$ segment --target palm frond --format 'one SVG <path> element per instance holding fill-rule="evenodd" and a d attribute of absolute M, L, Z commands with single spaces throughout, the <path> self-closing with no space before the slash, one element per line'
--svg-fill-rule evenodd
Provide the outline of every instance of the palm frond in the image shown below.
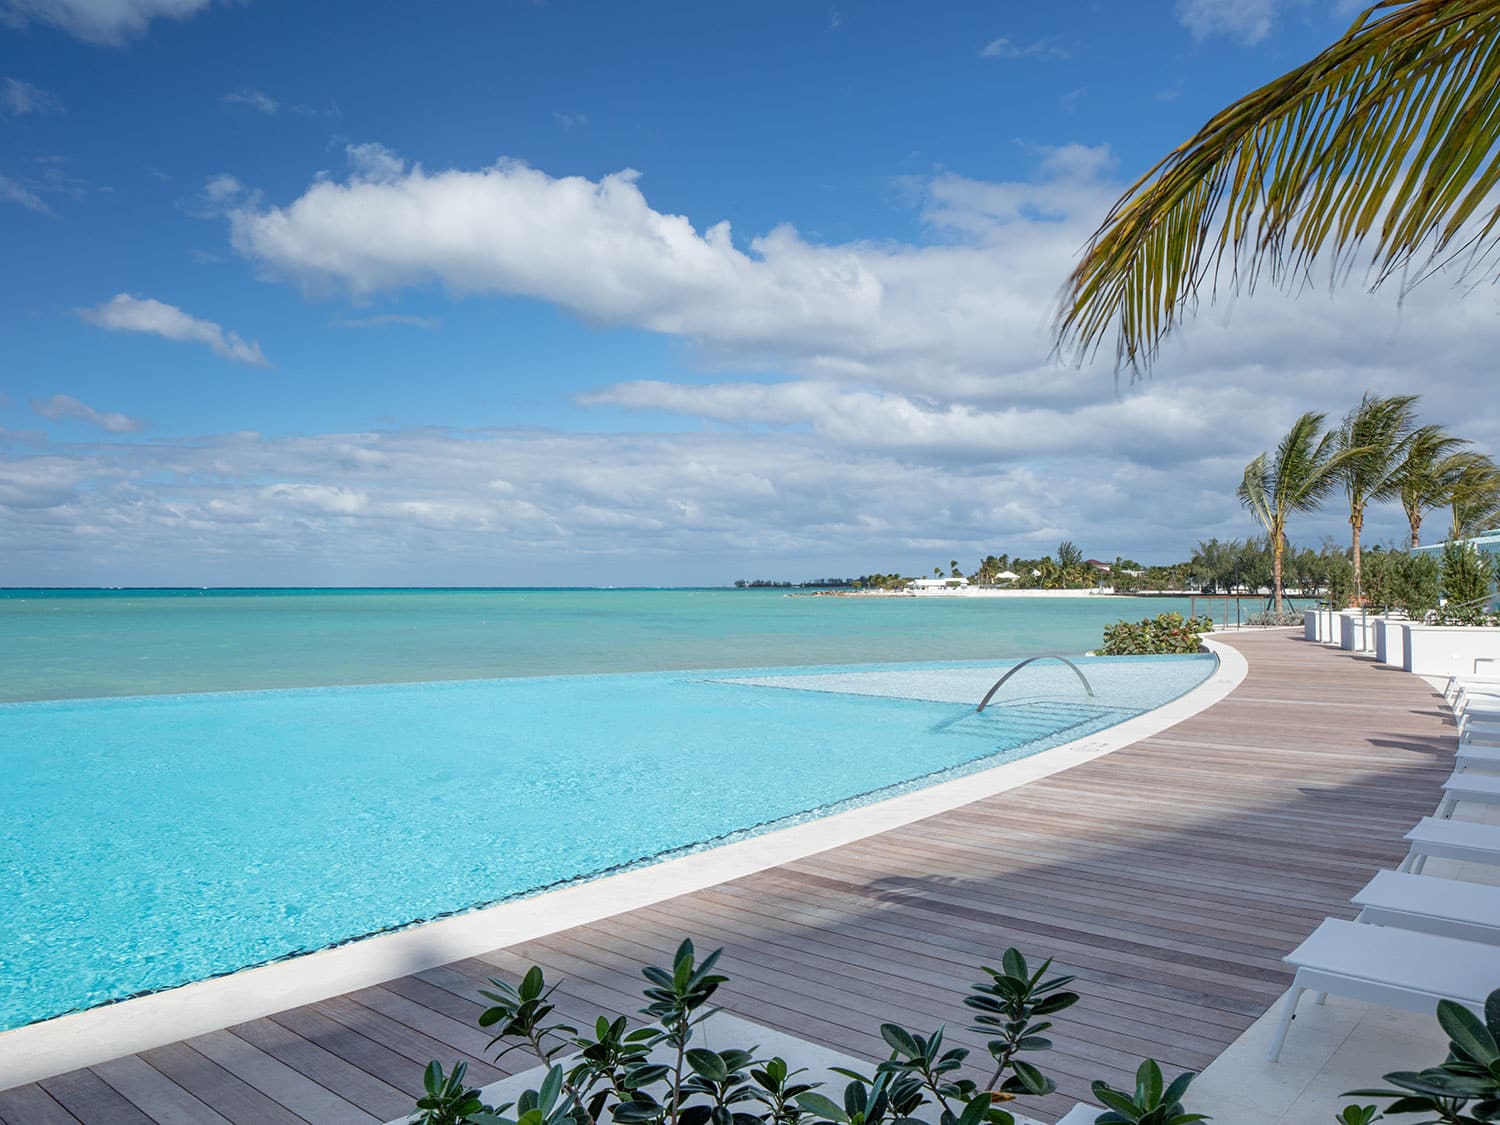
<path fill-rule="evenodd" d="M 1399 493 L 1401 468 L 1418 431 L 1414 427 L 1416 395 L 1378 396 L 1367 392 L 1356 407 L 1347 414 L 1337 435 L 1342 454 L 1338 470 L 1353 514 L 1360 515 L 1367 503 L 1394 499 Z"/>
<path fill-rule="evenodd" d="M 1323 432 L 1324 415 L 1317 412 L 1307 412 L 1297 419 L 1278 447 L 1276 461 L 1278 467 L 1276 493 L 1286 511 L 1308 511 L 1316 508 L 1338 482 L 1337 471 L 1346 458 L 1346 452 L 1338 447 L 1337 434 Z"/>
<path fill-rule="evenodd" d="M 1451 501 L 1454 484 L 1467 461 L 1467 454 L 1462 452 L 1468 441 L 1450 434 L 1440 426 L 1429 425 L 1420 428 L 1412 434 L 1405 458 L 1396 473 L 1399 498 L 1410 525 L 1413 545 L 1417 543 L 1424 514 Z"/>
<path fill-rule="evenodd" d="M 1454 456 L 1459 463 L 1451 486 L 1450 501 L 1453 520 L 1449 539 L 1469 538 L 1500 526 L 1500 468 L 1488 456 L 1477 453 L 1461 453 Z"/>
<path fill-rule="evenodd" d="M 1263 452 L 1246 465 L 1242 480 L 1237 489 L 1237 497 L 1269 534 L 1276 532 L 1275 510 L 1273 502 L 1274 488 L 1268 463 L 1268 455 Z"/>
<path fill-rule="evenodd" d="M 1264 272 L 1278 286 L 1309 276 L 1315 258 L 1326 263 L 1333 276 L 1343 276 L 1368 251 L 1374 287 L 1400 272 L 1420 280 L 1428 266 L 1472 250 L 1471 268 L 1500 272 L 1500 265 L 1476 253 L 1491 244 L 1500 213 L 1489 193 L 1500 180 L 1495 144 L 1500 132 L 1500 0 L 1382 0 L 1364 11 L 1345 35 L 1318 56 L 1229 105 L 1132 185 L 1111 210 L 1066 284 L 1056 326 L 1058 344 L 1082 360 L 1114 332 L 1117 364 L 1134 369 L 1151 364 L 1162 340 L 1195 305 L 1204 287 L 1252 290 Z"/>

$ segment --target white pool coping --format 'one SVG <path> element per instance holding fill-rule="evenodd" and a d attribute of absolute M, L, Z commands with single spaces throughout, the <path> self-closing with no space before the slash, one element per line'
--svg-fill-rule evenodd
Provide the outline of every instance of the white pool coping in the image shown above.
<path fill-rule="evenodd" d="M 1092 760 L 1165 730 L 1221 701 L 1241 683 L 1249 669 L 1244 657 L 1233 647 L 1204 640 L 1219 663 L 1204 683 L 1159 708 L 1069 743 L 946 782 L 697 853 L 683 855 L 583 883 L 230 974 L 0 1032 L 0 1091 L 308 1004 L 657 903 L 873 836 L 1010 790 Z"/>

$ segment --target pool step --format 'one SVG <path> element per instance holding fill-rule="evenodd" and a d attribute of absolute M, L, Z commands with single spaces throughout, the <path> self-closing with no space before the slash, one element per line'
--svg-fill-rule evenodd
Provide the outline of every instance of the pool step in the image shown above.
<path fill-rule="evenodd" d="M 1138 713 L 1134 709 L 1111 707 L 1088 703 L 1035 700 L 988 707 L 983 713 L 971 713 L 944 728 L 944 733 L 982 739 L 1001 750 L 1011 749 L 1042 740 L 1061 742 L 1121 721 Z"/>

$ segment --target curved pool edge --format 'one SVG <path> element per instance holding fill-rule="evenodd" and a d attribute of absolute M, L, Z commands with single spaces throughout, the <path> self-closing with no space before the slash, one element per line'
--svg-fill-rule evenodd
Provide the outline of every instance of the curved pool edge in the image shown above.
<path fill-rule="evenodd" d="M 1226 698 L 1245 678 L 1249 664 L 1235 648 L 1205 639 L 1205 647 L 1219 659 L 1215 670 L 1199 685 L 1157 708 L 1071 742 L 938 784 L 705 850 L 642 865 L 604 877 L 267 964 L 0 1032 L 0 1091 L 248 1021 L 647 906 L 813 855 L 996 795 L 1099 758 L 1184 721 Z"/>

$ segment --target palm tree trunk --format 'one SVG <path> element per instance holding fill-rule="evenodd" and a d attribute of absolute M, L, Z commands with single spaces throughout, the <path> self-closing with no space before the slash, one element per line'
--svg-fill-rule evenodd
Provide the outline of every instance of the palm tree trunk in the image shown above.
<path fill-rule="evenodd" d="M 1410 527 L 1411 533 L 1410 548 L 1415 549 L 1420 546 L 1420 530 L 1422 519 L 1421 513 L 1419 512 L 1413 515 L 1409 514 Z"/>
<path fill-rule="evenodd" d="M 1275 540 L 1273 548 L 1273 574 L 1274 612 L 1279 616 L 1283 610 L 1283 563 L 1284 537 L 1278 536 Z"/>
<path fill-rule="evenodd" d="M 1352 529 L 1352 556 L 1355 592 L 1357 598 L 1361 603 L 1363 598 L 1362 583 L 1361 549 L 1362 509 L 1356 509 L 1351 512 L 1350 521 Z"/>

